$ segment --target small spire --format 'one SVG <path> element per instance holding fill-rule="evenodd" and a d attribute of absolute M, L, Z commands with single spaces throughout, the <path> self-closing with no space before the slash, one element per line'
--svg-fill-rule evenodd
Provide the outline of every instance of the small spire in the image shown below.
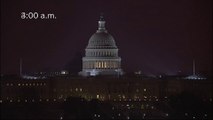
<path fill-rule="evenodd" d="M 20 66 L 20 72 L 19 70 L 20 73 L 21 78 L 22 76 L 22 58 L 20 58 L 20 64 L 19 68 Z"/>
<path fill-rule="evenodd" d="M 100 15 L 100 21 L 104 21 L 104 14 L 102 12 Z"/>
<path fill-rule="evenodd" d="M 196 73 L 195 71 L 196 69 L 196 64 L 195 66 L 196 62 L 195 64 L 195 59 L 193 59 L 193 75 L 197 74 Z"/>

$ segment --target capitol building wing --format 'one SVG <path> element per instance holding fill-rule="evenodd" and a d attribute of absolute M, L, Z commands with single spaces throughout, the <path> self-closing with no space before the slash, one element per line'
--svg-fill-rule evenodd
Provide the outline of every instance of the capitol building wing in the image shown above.
<path fill-rule="evenodd" d="M 105 28 L 105 24 L 106 22 L 104 21 L 103 16 L 101 16 L 99 21 L 98 22 L 98 30 L 93 34 L 89 40 L 88 44 L 85 50 L 85 57 L 82 58 L 82 71 L 78 73 L 82 76 L 88 76 L 107 75 L 122 75 L 123 73 L 122 69 L 121 68 L 121 59 L 118 55 L 118 49 L 115 42 L 114 38 L 109 34 Z"/>

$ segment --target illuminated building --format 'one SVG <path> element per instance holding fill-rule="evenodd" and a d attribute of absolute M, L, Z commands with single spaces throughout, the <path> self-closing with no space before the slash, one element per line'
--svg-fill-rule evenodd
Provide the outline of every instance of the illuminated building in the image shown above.
<path fill-rule="evenodd" d="M 203 80 L 190 81 L 183 79 L 153 79 L 155 78 L 149 79 L 133 78 L 129 79 L 125 78 L 88 78 L 90 79 L 84 78 L 77 78 L 59 77 L 54 78 L 38 79 L 35 80 L 14 78 L 4 78 L 1 82 L 1 100 L 5 100 L 10 99 L 14 100 L 21 99 L 31 99 L 29 98 L 38 99 L 65 99 L 68 97 L 75 97 L 80 96 L 88 100 L 93 99 L 97 99 L 105 101 L 115 101 L 113 100 L 119 101 L 119 100 L 123 101 L 132 100 L 141 101 L 145 101 L 150 99 L 153 101 L 162 100 L 168 96 L 178 94 L 182 92 L 187 91 L 194 94 L 194 95 L 199 96 L 203 99 L 212 99 L 212 94 L 211 89 L 212 81 L 207 79 Z"/>
<path fill-rule="evenodd" d="M 89 40 L 88 46 L 86 47 L 85 52 L 86 50 L 85 57 L 82 58 L 82 71 L 78 73 L 83 76 L 88 76 L 107 75 L 122 75 L 123 73 L 122 69 L 121 68 L 121 59 L 118 55 L 118 49 L 117 47 L 114 39 L 108 32 L 105 28 L 105 22 L 103 18 L 103 16 L 101 16 L 99 21 L 98 22 L 98 30 L 93 34 Z"/>
<path fill-rule="evenodd" d="M 85 109 L 80 107 L 78 107 L 85 103 L 80 102 L 72 103 L 69 99 L 79 97 L 89 102 L 84 105 L 89 106 L 94 104 L 94 100 L 99 100 L 98 104 L 99 103 L 110 103 L 112 106 L 109 112 L 105 112 L 111 114 L 111 118 L 116 119 L 121 118 L 123 112 L 126 116 L 127 114 L 126 118 L 131 118 L 135 117 L 135 119 L 144 118 L 150 119 L 165 118 L 173 118 L 171 115 L 170 109 L 166 109 L 171 100 L 175 100 L 171 97 L 179 95 L 185 92 L 185 95 L 193 95 L 192 99 L 196 98 L 203 101 L 200 102 L 207 104 L 212 104 L 212 79 L 198 80 L 172 79 L 159 79 L 151 78 L 147 79 L 142 77 L 123 78 L 125 77 L 116 78 L 96 77 L 83 78 L 81 77 L 68 77 L 64 76 L 62 77 L 55 77 L 43 79 L 37 79 L 33 80 L 27 79 L 23 79 L 12 77 L 2 77 L 1 84 L 1 91 L 0 104 L 6 106 L 7 110 L 3 109 L 5 118 L 8 118 L 8 113 L 9 113 L 9 117 L 15 115 L 11 113 L 16 113 L 15 118 L 17 118 L 17 116 L 21 116 L 20 113 L 24 114 L 27 112 L 19 112 L 18 109 L 32 110 L 34 114 L 34 108 L 37 114 L 39 105 L 42 113 L 47 112 L 51 109 L 54 113 L 47 113 L 48 117 L 45 116 L 45 119 L 52 118 L 52 119 L 57 118 L 60 116 L 66 117 L 63 107 L 62 106 L 67 102 L 73 106 L 66 107 L 70 110 L 76 111 L 75 105 L 78 108 Z M 200 118 L 208 118 L 212 113 L 208 112 L 209 108 L 205 108 L 204 112 Z M 187 117 L 194 117 L 189 114 L 191 110 L 186 110 L 179 114 L 185 115 Z M 94 112 L 94 117 L 98 118 L 103 116 L 98 113 Z M 118 109 L 121 110 L 117 115 L 118 118 L 116 118 L 115 114 Z M 111 106 L 106 106 L 99 110 L 104 110 Z M 30 118 L 34 118 L 38 116 L 33 114 L 32 114 Z M 40 113 L 40 118 L 44 119 L 44 115 Z M 96 108 L 91 107 L 87 110 L 96 109 Z M 37 106 L 31 109 L 31 105 Z M 15 111 L 15 112 L 8 112 L 8 110 Z M 23 114 L 22 119 L 26 118 Z M 10 109 L 11 106 L 16 109 Z M 30 109 L 26 109 L 29 105 Z M 144 115 L 142 116 L 136 116 L 134 115 Z M 157 115 L 161 114 L 161 116 Z"/>

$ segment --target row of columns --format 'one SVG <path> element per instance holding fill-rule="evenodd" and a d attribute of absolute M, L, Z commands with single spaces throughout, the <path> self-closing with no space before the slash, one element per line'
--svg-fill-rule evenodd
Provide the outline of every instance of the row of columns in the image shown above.
<path fill-rule="evenodd" d="M 87 52 L 86 56 L 117 56 L 115 52 L 108 51 L 105 51 L 101 52 Z"/>
<path fill-rule="evenodd" d="M 83 64 L 83 68 L 88 69 L 115 69 L 120 68 L 120 62 L 118 61 L 84 61 Z"/>

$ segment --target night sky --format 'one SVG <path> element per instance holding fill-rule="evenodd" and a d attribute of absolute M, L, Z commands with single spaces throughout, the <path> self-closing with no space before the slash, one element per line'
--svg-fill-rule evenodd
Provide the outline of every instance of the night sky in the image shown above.
<path fill-rule="evenodd" d="M 19 73 L 19 58 L 23 59 L 23 72 L 48 71 L 58 71 L 64 69 L 74 72 L 81 70 L 81 58 L 83 55 L 89 39 L 97 29 L 97 22 L 102 11 L 106 22 L 106 27 L 109 33 L 114 37 L 119 50 L 119 55 L 122 59 L 122 68 L 127 72 L 140 70 L 145 74 L 163 74 L 167 75 L 186 74 L 191 74 L 192 70 L 192 59 L 196 60 L 197 73 L 203 74 L 212 73 L 212 5 L 211 0 L 58 0 L 57 2 L 44 0 L 1 0 L 1 74 L 15 74 Z M 47 13 L 53 13 L 58 18 L 49 20 L 35 19 L 21 19 L 21 12 L 30 12 Z"/>

